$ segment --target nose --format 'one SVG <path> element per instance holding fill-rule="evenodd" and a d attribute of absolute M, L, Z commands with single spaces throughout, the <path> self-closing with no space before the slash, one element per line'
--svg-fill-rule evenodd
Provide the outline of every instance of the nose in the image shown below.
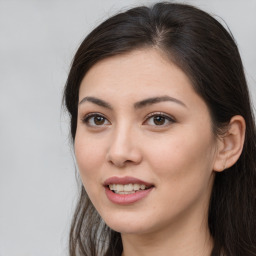
<path fill-rule="evenodd" d="M 136 132 L 133 132 L 131 128 L 125 127 L 121 128 L 120 126 L 120 128 L 113 132 L 113 136 L 112 136 L 106 157 L 108 162 L 120 168 L 124 167 L 129 164 L 131 164 L 138 165 L 142 160 L 142 153 L 139 147 L 138 138 L 138 136 L 136 136 Z"/>

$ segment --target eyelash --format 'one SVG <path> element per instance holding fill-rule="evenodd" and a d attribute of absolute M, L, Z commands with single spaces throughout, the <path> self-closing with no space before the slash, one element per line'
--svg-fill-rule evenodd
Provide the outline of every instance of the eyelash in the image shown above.
<path fill-rule="evenodd" d="M 161 127 L 165 127 L 171 124 L 176 122 L 176 120 L 172 117 L 171 116 L 166 114 L 162 112 L 154 112 L 147 115 L 147 116 L 144 122 L 142 123 L 145 124 L 147 122 L 152 118 L 161 117 L 159 118 L 164 118 L 164 120 L 165 124 L 161 125 L 157 125 L 155 124 L 151 126 Z M 168 122 L 167 124 L 165 123 Z"/>
<path fill-rule="evenodd" d="M 82 117 L 82 122 L 86 124 L 87 126 L 92 127 L 96 127 L 98 128 L 111 124 L 108 120 L 103 114 L 99 113 L 88 113 L 83 119 Z M 162 125 L 163 124 L 156 125 L 158 124 L 151 124 L 152 125 L 151 126 L 161 127 L 165 127 L 171 124 L 176 122 L 176 120 L 172 117 L 169 115 L 165 114 L 161 112 L 153 112 L 146 116 L 145 120 L 143 123 L 143 125 L 147 123 L 151 118 L 155 118 L 159 117 L 164 119 L 164 124 Z M 90 124 L 90 122 L 92 119 L 93 118 L 98 118 L 96 117 L 102 118 L 104 122 L 105 123 L 101 124 L 98 125 L 94 123 L 95 124 Z M 107 121 L 108 123 L 106 124 L 105 122 Z M 150 124 L 147 124 L 149 126 Z M 167 124 L 165 123 L 168 122 Z M 94 120 L 95 122 L 95 119 Z M 153 121 L 154 123 L 154 120 Z"/>
<path fill-rule="evenodd" d="M 92 127 L 97 127 L 97 128 L 107 125 L 105 124 L 99 125 L 95 124 L 91 124 L 89 123 L 92 118 L 94 118 L 99 117 L 104 119 L 104 124 L 106 120 L 110 125 L 110 122 L 108 120 L 103 114 L 99 113 L 90 113 L 88 114 L 83 118 L 82 117 L 82 122 L 86 124 L 87 126 Z"/>

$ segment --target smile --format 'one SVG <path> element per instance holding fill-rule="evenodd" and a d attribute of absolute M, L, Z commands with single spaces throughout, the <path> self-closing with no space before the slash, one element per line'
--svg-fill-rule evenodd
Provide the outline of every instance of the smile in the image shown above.
<path fill-rule="evenodd" d="M 145 190 L 149 188 L 144 184 L 128 184 L 124 185 L 120 184 L 110 184 L 109 187 L 110 190 L 117 194 L 132 194 L 138 192 L 136 191 Z"/>
<path fill-rule="evenodd" d="M 112 203 L 117 204 L 126 205 L 134 203 L 143 199 L 148 196 L 153 189 L 154 185 L 144 181 L 138 179 L 133 177 L 117 177 L 115 176 L 108 179 L 104 182 L 105 192 L 107 197 Z"/>

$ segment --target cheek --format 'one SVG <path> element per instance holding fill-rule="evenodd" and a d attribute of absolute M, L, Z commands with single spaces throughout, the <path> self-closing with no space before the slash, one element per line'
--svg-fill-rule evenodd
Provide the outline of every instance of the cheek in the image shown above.
<path fill-rule="evenodd" d="M 198 205 L 201 210 L 207 207 L 212 187 L 213 178 L 212 171 L 212 162 L 214 158 L 214 154 L 212 148 L 212 143 L 207 137 L 203 143 L 198 141 L 198 138 L 193 137 L 183 137 L 167 140 L 161 143 L 161 146 L 155 147 L 154 154 L 153 158 L 151 154 L 150 161 L 151 169 L 154 174 L 159 185 L 157 189 L 161 197 L 158 197 L 151 206 L 161 217 L 163 221 L 170 216 L 178 216 L 187 209 L 192 209 L 190 208 Z M 164 209 L 164 210 L 159 207 L 160 204 Z M 165 202 L 171 202 L 168 204 Z M 163 212 L 167 212 L 164 215 Z"/>
<path fill-rule="evenodd" d="M 191 187 L 200 185 L 201 186 L 208 181 L 211 175 L 214 158 L 214 140 L 210 133 L 205 134 L 198 132 L 194 133 L 192 129 L 189 133 L 184 131 L 179 135 L 175 136 L 171 136 L 163 141 L 151 146 L 150 155 L 148 158 L 154 171 L 160 180 L 162 182 L 170 184 L 173 189 L 180 190 L 187 186 Z"/>
<path fill-rule="evenodd" d="M 74 147 L 75 149 L 75 154 L 81 180 L 86 191 L 90 199 L 96 208 L 98 200 L 101 196 L 99 184 L 101 184 L 101 173 L 100 173 L 102 162 L 104 155 L 102 152 L 100 145 L 94 141 L 92 142 L 89 136 L 80 136 L 79 133 L 76 136 Z"/>
<path fill-rule="evenodd" d="M 76 159 L 80 175 L 86 190 L 90 185 L 96 183 L 92 181 L 94 181 L 99 179 L 99 173 L 100 167 L 102 164 L 104 160 L 105 156 L 102 144 L 96 140 L 91 141 L 90 137 L 88 136 L 82 136 L 78 133 L 77 133 L 74 146 Z"/>

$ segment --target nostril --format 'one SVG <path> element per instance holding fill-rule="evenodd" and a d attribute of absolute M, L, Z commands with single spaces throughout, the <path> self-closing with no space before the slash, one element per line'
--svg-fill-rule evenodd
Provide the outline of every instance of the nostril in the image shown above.
<path fill-rule="evenodd" d="M 106 157 L 107 161 L 114 165 L 119 167 L 123 167 L 128 164 L 136 164 L 140 163 L 142 159 L 142 155 L 141 152 L 137 146 L 131 143 L 128 144 L 130 145 L 120 145 L 121 143 L 118 144 L 114 141 L 107 152 Z"/>

